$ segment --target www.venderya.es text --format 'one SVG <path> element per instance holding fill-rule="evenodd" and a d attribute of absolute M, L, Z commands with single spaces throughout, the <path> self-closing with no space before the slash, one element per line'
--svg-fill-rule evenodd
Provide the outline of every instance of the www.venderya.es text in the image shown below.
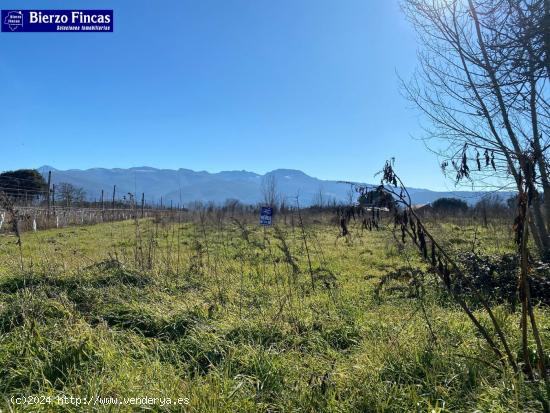
<path fill-rule="evenodd" d="M 13 405 L 44 405 L 48 404 L 57 405 L 72 405 L 76 406 L 97 405 L 121 405 L 144 406 L 183 406 L 189 404 L 189 398 L 185 397 L 174 398 L 166 397 L 150 397 L 146 396 L 132 397 L 103 397 L 99 396 L 87 397 L 63 396 L 33 396 L 13 396 L 9 399 Z"/>

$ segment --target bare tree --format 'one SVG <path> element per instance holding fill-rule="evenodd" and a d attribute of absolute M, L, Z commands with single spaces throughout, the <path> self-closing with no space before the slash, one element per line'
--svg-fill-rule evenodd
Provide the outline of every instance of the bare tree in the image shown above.
<path fill-rule="evenodd" d="M 70 183 L 62 182 L 57 186 L 56 191 L 56 199 L 63 205 L 69 207 L 72 205 L 78 204 L 84 202 L 86 198 L 86 193 L 83 188 L 77 187 Z"/>
<path fill-rule="evenodd" d="M 425 138 L 441 142 L 428 145 L 441 156 L 443 170 L 454 175 L 457 181 L 467 181 L 479 187 L 527 189 L 529 202 L 529 227 L 539 250 L 543 256 L 550 257 L 550 184 L 548 162 L 550 142 L 550 112 L 547 81 L 550 73 L 550 32 L 549 24 L 550 0 L 404 0 L 403 8 L 419 35 L 424 49 L 419 53 L 420 67 L 410 83 L 404 84 L 407 96 L 425 114 L 430 122 Z"/>
<path fill-rule="evenodd" d="M 527 180 L 519 187 L 518 202 L 518 214 L 514 224 L 515 238 L 520 264 L 518 284 L 522 307 L 520 324 L 521 330 L 521 350 L 513 351 L 513 343 L 502 323 L 496 316 L 491 303 L 477 288 L 470 287 L 470 295 L 480 304 L 492 324 L 492 333 L 472 310 L 465 296 L 455 288 L 458 281 L 469 285 L 472 279 L 463 270 L 462 266 L 433 236 L 414 210 L 408 190 L 393 169 L 393 162 L 388 161 L 384 166 L 381 190 L 386 191 L 395 199 L 396 205 L 402 208 L 393 208 L 394 216 L 394 231 L 400 230 L 402 244 L 408 237 L 418 249 L 426 263 L 430 265 L 433 272 L 438 275 L 450 294 L 466 314 L 499 360 L 504 365 L 508 364 L 515 373 L 523 372 L 530 381 L 536 380 L 529 352 L 529 328 L 536 345 L 537 362 L 536 366 L 539 376 L 544 382 L 546 389 L 546 398 L 542 394 L 537 397 L 542 404 L 545 412 L 550 411 L 550 379 L 546 365 L 547 354 L 540 333 L 530 293 L 529 278 L 530 267 L 527 247 L 528 207 Z M 359 189 L 364 195 L 368 189 L 364 187 Z M 517 363 L 520 353 L 523 359 L 521 364 Z M 399 240 L 397 233 L 394 237 Z"/>
<path fill-rule="evenodd" d="M 324 207 L 326 203 L 323 186 L 321 184 L 318 189 L 317 193 L 315 193 L 313 200 L 313 205 L 323 208 Z"/>
<path fill-rule="evenodd" d="M 268 174 L 263 177 L 261 184 L 261 190 L 263 198 L 263 202 L 267 205 L 272 207 L 276 207 L 280 199 L 280 195 L 278 189 L 277 180 L 275 176 L 271 174 Z"/>
<path fill-rule="evenodd" d="M 355 189 L 354 184 L 351 184 L 349 189 L 347 190 L 345 195 L 346 197 L 346 201 L 347 205 L 353 205 L 357 197 L 357 193 Z"/>

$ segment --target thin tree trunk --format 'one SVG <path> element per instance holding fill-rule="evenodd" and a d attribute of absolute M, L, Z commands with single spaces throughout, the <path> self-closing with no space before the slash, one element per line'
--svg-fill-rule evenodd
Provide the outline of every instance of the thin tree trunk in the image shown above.
<path fill-rule="evenodd" d="M 522 221 L 520 251 L 520 279 L 519 286 L 522 310 L 521 315 L 522 349 L 524 364 L 524 370 L 528 378 L 531 380 L 533 379 L 533 372 L 529 357 L 528 336 L 528 324 L 529 302 L 529 296 L 528 292 L 529 288 L 528 283 L 528 252 L 527 248 L 528 234 L 528 213 L 527 198 L 525 193 L 520 190 L 519 197 L 519 216 L 523 219 Z M 517 230 L 520 231 L 519 227 Z"/>
<path fill-rule="evenodd" d="M 550 77 L 550 0 L 544 0 L 544 16 L 542 24 L 543 32 L 544 54 L 544 63 L 547 73 L 548 77 Z"/>
<path fill-rule="evenodd" d="M 544 381 L 548 398 L 550 399 L 550 379 L 547 372 L 545 360 L 546 356 L 540 335 L 532 305 L 529 280 L 528 255 L 528 230 L 527 223 L 529 210 L 527 207 L 527 199 L 522 206 L 522 213 L 524 217 L 524 230 L 522 240 L 520 247 L 521 271 L 522 298 L 525 302 L 527 307 L 526 309 L 530 320 L 532 333 L 536 344 L 538 359 L 537 367 L 541 376 Z M 527 319 L 524 319 L 522 310 L 522 321 L 525 334 L 527 333 Z M 527 370 L 532 374 L 530 363 Z M 548 411 L 548 404 L 544 405 L 545 411 Z"/>
<path fill-rule="evenodd" d="M 533 141 L 533 146 L 535 158 L 533 167 L 538 166 L 541 181 L 543 189 L 543 203 L 537 196 L 533 212 L 540 242 L 541 254 L 546 258 L 550 257 L 550 240 L 548 232 L 550 225 L 550 183 L 547 170 L 546 160 L 540 144 L 539 123 L 537 109 L 537 86 L 535 78 L 534 56 L 531 47 L 528 46 L 530 60 L 529 71 L 529 102 Z M 534 194 L 534 185 L 531 181 L 529 191 Z"/>
<path fill-rule="evenodd" d="M 542 212 L 542 207 L 539 195 L 534 194 L 533 198 L 531 212 L 532 212 L 534 227 L 537 232 L 537 238 L 535 238 L 535 242 L 540 242 L 539 251 L 543 257 L 548 258 L 550 257 L 550 239 L 547 232 Z M 536 192 L 533 183 L 531 185 L 530 191 Z M 538 237 L 540 241 L 537 239 Z"/>

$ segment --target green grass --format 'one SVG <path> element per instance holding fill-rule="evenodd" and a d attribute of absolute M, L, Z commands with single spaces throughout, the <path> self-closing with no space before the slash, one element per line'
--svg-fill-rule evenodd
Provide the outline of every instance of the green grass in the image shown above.
<path fill-rule="evenodd" d="M 407 280 L 393 280 L 382 288 L 378 297 L 373 293 L 381 278 L 393 270 L 410 265 L 423 268 L 414 249 L 398 247 L 389 230 L 364 232 L 352 227 L 352 242 L 336 237 L 338 228 L 320 223 L 307 227 L 312 274 L 299 228 L 281 227 L 277 238 L 272 230 L 249 225 L 248 241 L 237 226 L 227 222 L 221 225 L 190 223 L 161 225 L 141 220 L 137 232 L 133 221 L 23 234 L 23 271 L 14 237 L 0 237 L 0 411 L 140 411 L 139 406 L 13 405 L 11 396 L 138 397 L 190 398 L 187 406 L 148 406 L 154 411 L 227 412 L 282 412 L 481 411 L 486 412 L 539 411 L 541 406 L 537 399 L 538 385 L 492 367 L 499 364 L 460 309 L 454 306 L 428 277 L 423 298 L 425 313 Z M 449 224 L 432 224 L 435 233 L 453 250 L 476 248 L 490 253 L 511 251 L 512 241 L 507 227 L 479 228 Z M 517 349 L 519 316 L 503 305 L 495 310 Z M 550 344 L 550 314 L 547 309 L 538 308 L 539 324 L 547 349 Z M 297 271 L 283 250 L 281 236 L 286 244 Z M 426 318 L 437 338 L 434 342 Z"/>

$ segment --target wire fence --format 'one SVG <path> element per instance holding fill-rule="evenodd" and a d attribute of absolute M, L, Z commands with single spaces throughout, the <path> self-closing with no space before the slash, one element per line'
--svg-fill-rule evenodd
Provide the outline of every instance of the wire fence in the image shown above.
<path fill-rule="evenodd" d="M 15 206 L 16 218 L 8 211 L 0 208 L 0 232 L 5 234 L 11 232 L 13 228 L 13 223 L 15 218 L 20 231 L 35 231 L 54 228 L 62 228 L 71 226 L 90 225 L 108 222 L 120 221 L 138 218 L 158 218 L 178 214 L 182 210 L 172 209 L 126 208 L 105 208 L 83 207 L 51 207 L 51 208 L 40 206 Z"/>

